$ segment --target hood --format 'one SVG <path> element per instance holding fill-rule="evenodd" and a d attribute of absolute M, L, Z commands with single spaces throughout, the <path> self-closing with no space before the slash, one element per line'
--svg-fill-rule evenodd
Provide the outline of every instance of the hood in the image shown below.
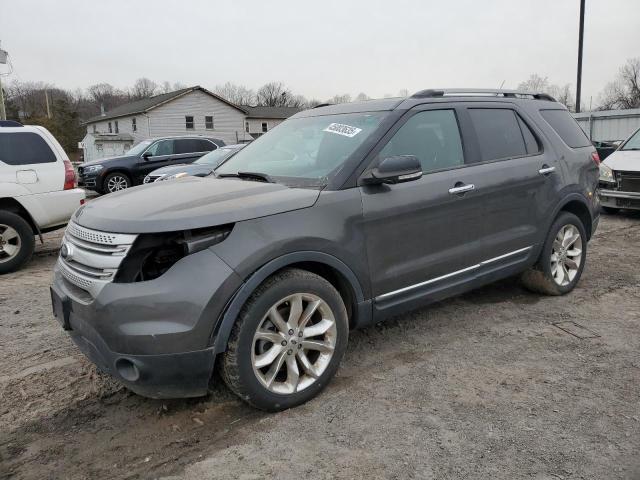
<path fill-rule="evenodd" d="M 629 171 L 640 171 L 640 151 L 636 150 L 617 150 L 605 159 L 603 163 L 614 170 Z"/>
<path fill-rule="evenodd" d="M 197 164 L 181 164 L 168 166 L 160 168 L 151 172 L 149 175 L 170 175 L 179 173 L 184 172 L 190 175 L 207 174 L 213 171 L 213 167 L 211 165 Z"/>
<path fill-rule="evenodd" d="M 76 212 L 74 222 L 88 228 L 115 233 L 147 233 L 175 231 L 220 225 L 311 207 L 319 196 L 319 189 L 291 188 L 282 185 L 233 179 L 222 179 L 191 177 L 184 177 L 171 181 L 149 184 L 106 195 L 90 202 Z"/>
<path fill-rule="evenodd" d="M 133 158 L 140 158 L 137 156 L 131 156 L 123 155 L 125 156 L 108 157 L 83 163 L 79 166 L 83 167 L 102 164 L 107 164 Z"/>

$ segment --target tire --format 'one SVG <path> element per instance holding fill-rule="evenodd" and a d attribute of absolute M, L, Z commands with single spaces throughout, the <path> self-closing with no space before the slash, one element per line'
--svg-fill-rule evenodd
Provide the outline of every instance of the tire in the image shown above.
<path fill-rule="evenodd" d="M 229 388 L 244 401 L 259 409 L 269 411 L 280 411 L 300 405 L 317 395 L 329 382 L 337 370 L 347 346 L 349 329 L 346 308 L 340 295 L 332 285 L 323 278 L 308 271 L 297 269 L 287 269 L 267 279 L 250 297 L 241 311 L 232 329 L 226 351 L 223 355 L 221 366 L 222 377 Z M 303 312 L 293 323 L 288 316 L 293 304 L 299 307 L 294 311 Z M 305 325 L 304 315 L 312 310 L 314 304 L 316 308 Z M 279 314 L 284 323 L 275 316 L 274 310 Z M 315 349 L 321 346 L 327 350 L 323 351 Z M 296 378 L 295 369 L 300 374 Z M 270 355 L 274 359 L 269 363 Z M 302 325 L 299 329 L 298 319 Z"/>
<path fill-rule="evenodd" d="M 32 256 L 35 246 L 35 239 L 33 231 L 30 225 L 20 215 L 5 211 L 0 211 L 0 274 L 5 274 L 15 271 L 28 261 Z"/>
<path fill-rule="evenodd" d="M 602 209 L 606 214 L 613 215 L 619 212 L 621 208 L 601 206 Z"/>
<path fill-rule="evenodd" d="M 579 281 L 586 262 L 587 248 L 587 236 L 584 226 L 578 217 L 568 212 L 561 212 L 554 222 L 549 232 L 537 263 L 530 269 L 523 273 L 522 280 L 525 287 L 535 292 L 550 295 L 563 295 L 573 290 Z M 572 238 L 576 232 L 580 237 L 572 241 L 560 241 L 561 238 Z M 572 236 L 568 237 L 566 232 L 573 232 Z M 554 263 L 557 268 L 552 268 Z"/>
<path fill-rule="evenodd" d="M 131 180 L 128 175 L 120 172 L 113 172 L 105 176 L 102 186 L 101 191 L 105 194 L 112 193 L 126 189 L 132 186 Z"/>

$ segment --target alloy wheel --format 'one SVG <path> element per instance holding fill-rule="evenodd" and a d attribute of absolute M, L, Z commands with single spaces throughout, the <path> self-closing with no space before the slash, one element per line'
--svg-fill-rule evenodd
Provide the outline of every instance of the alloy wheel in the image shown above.
<path fill-rule="evenodd" d="M 270 391 L 279 394 L 292 394 L 303 390 L 317 381 L 327 368 L 334 353 L 337 337 L 337 330 L 335 316 L 328 304 L 318 296 L 307 293 L 297 293 L 286 297 L 275 303 L 261 320 L 254 335 L 252 349 L 252 364 L 254 373 L 262 385 Z"/>
<path fill-rule="evenodd" d="M 128 181 L 125 177 L 118 175 L 114 175 L 109 178 L 107 182 L 107 189 L 110 193 L 126 189 L 128 188 Z"/>
<path fill-rule="evenodd" d="M 22 242 L 20 236 L 16 230 L 12 227 L 4 224 L 0 224 L 0 263 L 6 262 L 14 258 L 19 253 Z"/>
<path fill-rule="evenodd" d="M 582 238 L 577 227 L 571 224 L 567 224 L 559 230 L 554 241 L 550 260 L 551 264 L 551 273 L 555 282 L 561 286 L 569 285 L 574 279 L 578 273 L 582 259 L 582 250 L 583 252 Z"/>

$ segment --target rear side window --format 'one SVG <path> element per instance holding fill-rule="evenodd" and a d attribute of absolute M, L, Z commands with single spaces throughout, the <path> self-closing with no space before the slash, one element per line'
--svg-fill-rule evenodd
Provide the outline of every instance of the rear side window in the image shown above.
<path fill-rule="evenodd" d="M 510 109 L 469 109 L 469 113 L 476 132 L 481 154 L 481 161 L 488 161 L 523 156 L 528 153 L 519 119 L 514 111 Z"/>
<path fill-rule="evenodd" d="M 591 146 L 591 142 L 577 123 L 566 110 L 541 110 L 540 113 L 545 120 L 556 132 L 569 147 L 574 148 L 578 148 L 587 146 Z"/>
<path fill-rule="evenodd" d="M 395 134 L 379 154 L 379 158 L 400 155 L 415 155 L 420 161 L 423 172 L 427 172 L 459 166 L 464 163 L 464 158 L 460 134 L 454 110 L 431 110 L 417 113 L 406 122 Z"/>
<path fill-rule="evenodd" d="M 176 140 L 176 154 L 190 153 L 201 152 L 207 152 L 212 150 L 216 147 L 212 143 L 205 140 L 197 139 L 182 139 L 180 140 Z"/>
<path fill-rule="evenodd" d="M 11 165 L 26 165 L 57 162 L 56 156 L 44 139 L 35 133 L 29 132 L 16 132 L 12 133 L 0 134 L 0 162 Z"/>
<path fill-rule="evenodd" d="M 213 150 L 217 148 L 218 147 L 211 142 L 206 140 L 198 140 L 199 144 L 197 152 L 208 152 Z"/>

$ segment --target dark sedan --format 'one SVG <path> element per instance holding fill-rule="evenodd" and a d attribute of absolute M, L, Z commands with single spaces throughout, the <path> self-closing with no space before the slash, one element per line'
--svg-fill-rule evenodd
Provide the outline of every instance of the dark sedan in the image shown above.
<path fill-rule="evenodd" d="M 238 151 L 243 148 L 246 144 L 236 144 L 222 147 L 207 154 L 201 157 L 193 163 L 168 166 L 154 170 L 144 178 L 144 183 L 152 183 L 156 181 L 160 181 L 173 179 L 188 175 L 193 176 L 203 177 L 208 175 L 220 165 Z"/>

